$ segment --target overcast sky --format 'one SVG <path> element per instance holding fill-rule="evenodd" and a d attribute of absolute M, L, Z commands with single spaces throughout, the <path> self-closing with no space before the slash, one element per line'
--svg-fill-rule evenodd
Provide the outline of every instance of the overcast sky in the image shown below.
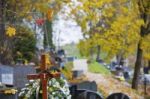
<path fill-rule="evenodd" d="M 83 38 L 81 31 L 81 29 L 76 23 L 76 22 L 70 19 L 65 20 L 60 14 L 59 16 L 59 20 L 55 21 L 53 25 L 53 37 L 54 35 L 53 39 L 55 44 L 58 45 L 58 44 L 63 45 L 74 42 L 76 43 L 80 42 L 78 41 Z"/>

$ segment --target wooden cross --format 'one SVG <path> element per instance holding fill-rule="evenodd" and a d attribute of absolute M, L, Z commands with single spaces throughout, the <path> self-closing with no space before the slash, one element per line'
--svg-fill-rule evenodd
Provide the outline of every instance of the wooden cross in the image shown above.
<path fill-rule="evenodd" d="M 59 77 L 60 77 L 60 73 L 55 74 L 51 74 L 48 70 L 48 68 L 46 62 L 46 55 L 44 54 L 42 55 L 41 56 L 41 64 L 40 68 L 41 72 L 38 74 L 31 74 L 27 75 L 27 78 L 30 79 L 40 79 L 42 84 L 42 99 L 48 99 L 47 88 L 47 83 L 48 79 Z"/>

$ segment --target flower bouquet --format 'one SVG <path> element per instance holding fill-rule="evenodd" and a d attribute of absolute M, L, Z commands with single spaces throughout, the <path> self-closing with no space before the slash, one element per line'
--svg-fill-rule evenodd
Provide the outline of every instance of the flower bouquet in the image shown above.
<path fill-rule="evenodd" d="M 68 84 L 66 80 L 64 78 L 60 77 L 58 78 L 53 78 L 48 80 L 47 88 L 48 92 L 47 91 L 48 95 L 48 99 L 71 99 L 71 97 Z M 28 84 L 26 84 L 26 87 L 22 89 L 21 88 L 21 92 L 19 94 L 20 99 L 42 99 L 42 93 L 41 84 L 40 80 L 30 80 Z"/>

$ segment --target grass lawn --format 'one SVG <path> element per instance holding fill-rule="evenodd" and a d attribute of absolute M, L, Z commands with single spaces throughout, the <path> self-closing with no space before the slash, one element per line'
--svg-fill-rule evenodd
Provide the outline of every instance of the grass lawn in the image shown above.
<path fill-rule="evenodd" d="M 97 62 L 93 62 L 88 65 L 88 70 L 93 73 L 100 73 L 101 74 L 110 75 L 111 73 L 109 70 L 102 65 Z"/>

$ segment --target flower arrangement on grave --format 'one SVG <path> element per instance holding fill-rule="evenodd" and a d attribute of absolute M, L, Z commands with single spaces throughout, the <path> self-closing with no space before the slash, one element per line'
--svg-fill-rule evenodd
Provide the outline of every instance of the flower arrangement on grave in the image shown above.
<path fill-rule="evenodd" d="M 8 95 L 12 94 L 16 94 L 18 91 L 14 88 L 9 88 L 5 86 L 5 85 L 0 82 L 0 86 L 1 92 Z"/>
<path fill-rule="evenodd" d="M 4 91 L 4 94 L 16 94 L 17 92 L 17 90 L 12 88 L 13 89 L 8 89 Z"/>
<path fill-rule="evenodd" d="M 60 77 L 58 78 L 53 78 L 48 80 L 47 91 L 48 89 L 48 99 L 71 99 L 71 97 L 68 84 L 66 80 L 64 78 Z M 22 89 L 21 88 L 21 92 L 19 94 L 20 99 L 41 99 L 42 97 L 42 93 L 41 84 L 40 80 L 30 80 L 28 84 L 26 84 L 26 87 Z"/>

